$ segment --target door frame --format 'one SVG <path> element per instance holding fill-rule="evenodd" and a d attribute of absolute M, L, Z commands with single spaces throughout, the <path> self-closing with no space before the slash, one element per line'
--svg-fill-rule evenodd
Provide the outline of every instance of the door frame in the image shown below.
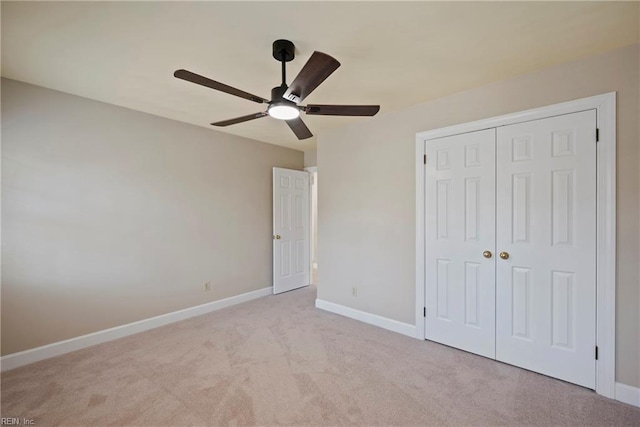
<path fill-rule="evenodd" d="M 313 282 L 313 268 L 314 270 L 312 250 L 314 241 L 312 241 L 313 233 L 313 224 L 311 223 L 311 219 L 313 216 L 312 207 L 313 209 L 313 196 L 311 190 L 314 184 L 317 186 L 317 182 L 312 182 L 313 175 L 315 172 L 317 177 L 318 170 L 317 166 L 304 167 L 304 171 L 308 172 L 310 176 L 309 184 L 310 186 L 309 209 L 310 222 L 309 243 L 309 258 L 310 278 L 310 282 Z M 316 212 L 315 218 L 316 228 L 318 223 L 317 211 Z M 317 260 L 317 251 L 315 254 Z M 316 201 L 316 208 L 317 206 L 317 199 Z M 316 249 L 317 247 L 317 241 L 316 243 Z M 316 266 L 317 269 L 317 262 Z"/>
<path fill-rule="evenodd" d="M 425 258 L 426 250 L 425 221 L 426 217 L 425 202 L 425 143 L 430 140 L 465 133 L 595 109 L 599 138 L 596 151 L 597 185 L 596 230 L 596 344 L 598 348 L 598 358 L 596 362 L 596 393 L 611 398 L 615 395 L 615 349 L 616 242 L 616 91 L 604 94 L 475 121 L 417 133 L 415 142 L 416 194 L 416 338 L 425 340 L 425 324 L 423 315 L 425 307 Z"/>

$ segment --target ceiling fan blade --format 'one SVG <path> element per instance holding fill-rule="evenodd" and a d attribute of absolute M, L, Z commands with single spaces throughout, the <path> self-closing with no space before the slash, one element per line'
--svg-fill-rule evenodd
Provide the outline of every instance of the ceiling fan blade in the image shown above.
<path fill-rule="evenodd" d="M 290 120 L 286 120 L 286 123 L 300 140 L 309 138 L 313 136 L 313 135 L 305 124 L 300 117 Z"/>
<path fill-rule="evenodd" d="M 258 103 L 268 103 L 269 101 L 263 98 L 221 83 L 183 69 L 181 69 L 174 72 L 174 77 L 197 84 L 204 86 L 236 96 Z"/>
<path fill-rule="evenodd" d="M 315 115 L 351 116 L 373 116 L 378 113 L 380 106 L 378 105 L 321 105 L 315 104 L 313 105 L 306 105 L 305 110 L 306 114 Z"/>
<path fill-rule="evenodd" d="M 268 112 L 261 112 L 248 115 L 227 120 L 211 123 L 211 125 L 216 126 L 223 127 L 244 122 L 260 118 L 268 115 Z"/>
<path fill-rule="evenodd" d="M 293 81 L 283 96 L 285 98 L 297 103 L 300 102 L 307 96 L 341 65 L 335 58 L 321 52 L 315 51 L 310 58 Z"/>

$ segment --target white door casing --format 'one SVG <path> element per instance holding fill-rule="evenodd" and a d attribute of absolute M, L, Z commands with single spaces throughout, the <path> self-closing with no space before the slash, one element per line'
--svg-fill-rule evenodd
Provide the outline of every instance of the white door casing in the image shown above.
<path fill-rule="evenodd" d="M 311 275 L 314 268 L 318 268 L 317 259 L 317 211 L 318 207 L 317 205 L 318 197 L 317 199 L 318 181 L 318 170 L 317 166 L 304 167 L 304 170 L 309 173 L 310 185 L 310 224 L 311 228 L 310 237 L 310 260 Z"/>
<path fill-rule="evenodd" d="M 425 184 L 426 167 L 422 161 L 426 151 L 425 145 L 431 140 L 469 132 L 521 123 L 589 110 L 595 110 L 599 137 L 596 147 L 597 155 L 597 195 L 596 219 L 597 223 L 596 250 L 596 316 L 598 357 L 596 361 L 596 380 L 595 389 L 598 394 L 611 398 L 616 398 L 615 366 L 616 354 L 616 211 L 616 93 L 613 92 L 512 113 L 480 120 L 422 132 L 416 134 L 415 154 L 416 182 L 416 304 L 415 308 L 416 322 L 416 338 L 425 340 L 425 323 L 423 319 L 426 285 Z"/>
<path fill-rule="evenodd" d="M 497 131 L 497 174 L 496 179 L 497 201 L 497 253 L 508 253 L 508 259 L 496 258 L 496 358 L 501 361 L 591 388 L 595 388 L 596 304 L 596 111 L 581 112 L 501 127 Z"/>
<path fill-rule="evenodd" d="M 309 173 L 307 172 L 273 167 L 273 293 L 277 294 L 309 285 L 310 281 L 310 270 L 309 266 L 310 256 L 309 250 L 310 232 L 309 187 Z"/>
<path fill-rule="evenodd" d="M 491 358 L 495 358 L 495 133 L 495 128 L 433 140 L 426 143 L 427 162 L 425 179 L 426 199 L 426 305 L 425 324 L 426 338 Z"/>

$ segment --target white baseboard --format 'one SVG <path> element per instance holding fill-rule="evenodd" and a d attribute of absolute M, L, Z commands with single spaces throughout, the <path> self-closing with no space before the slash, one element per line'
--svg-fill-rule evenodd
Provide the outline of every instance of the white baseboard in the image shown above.
<path fill-rule="evenodd" d="M 131 335 L 218 310 L 244 302 L 270 295 L 274 292 L 272 287 L 266 287 L 258 290 L 169 313 L 123 325 L 58 342 L 12 354 L 7 355 L 0 358 L 0 371 L 5 371 L 46 359 L 78 350 L 95 345 Z"/>
<path fill-rule="evenodd" d="M 624 403 L 640 407 L 640 388 L 635 387 L 620 383 L 616 382 L 615 385 L 615 399 Z"/>
<path fill-rule="evenodd" d="M 380 316 L 355 309 L 326 301 L 318 299 L 316 299 L 315 306 L 320 309 L 344 316 L 398 333 L 415 338 L 416 330 L 415 326 Z"/>
<path fill-rule="evenodd" d="M 316 299 L 315 304 L 316 308 L 347 317 L 369 324 L 411 337 L 416 339 L 416 327 L 413 325 L 397 321 L 341 305 L 318 299 Z M 640 407 L 640 388 L 639 388 L 615 382 L 615 400 L 635 406 Z"/>

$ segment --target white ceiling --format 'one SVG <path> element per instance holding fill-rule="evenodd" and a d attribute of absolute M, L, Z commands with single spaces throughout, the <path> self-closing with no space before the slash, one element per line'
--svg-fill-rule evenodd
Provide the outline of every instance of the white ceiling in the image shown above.
<path fill-rule="evenodd" d="M 271 88 L 280 84 L 280 64 L 271 57 L 271 43 L 283 37 L 296 43 L 296 59 L 288 65 L 289 83 L 315 49 L 330 54 L 343 64 L 304 103 L 380 104 L 383 113 L 559 63 L 639 42 L 639 3 L 573 2 L 552 3 L 382 2 L 49 2 L 2 2 L 2 76 L 210 128 L 208 123 L 264 110 L 264 106 L 173 78 L 174 69 L 184 68 L 269 99 Z M 298 141 L 285 124 L 269 117 L 217 130 L 301 150 L 315 149 L 315 139 Z M 314 134 L 355 121 L 372 119 L 308 116 L 303 119 Z"/>

